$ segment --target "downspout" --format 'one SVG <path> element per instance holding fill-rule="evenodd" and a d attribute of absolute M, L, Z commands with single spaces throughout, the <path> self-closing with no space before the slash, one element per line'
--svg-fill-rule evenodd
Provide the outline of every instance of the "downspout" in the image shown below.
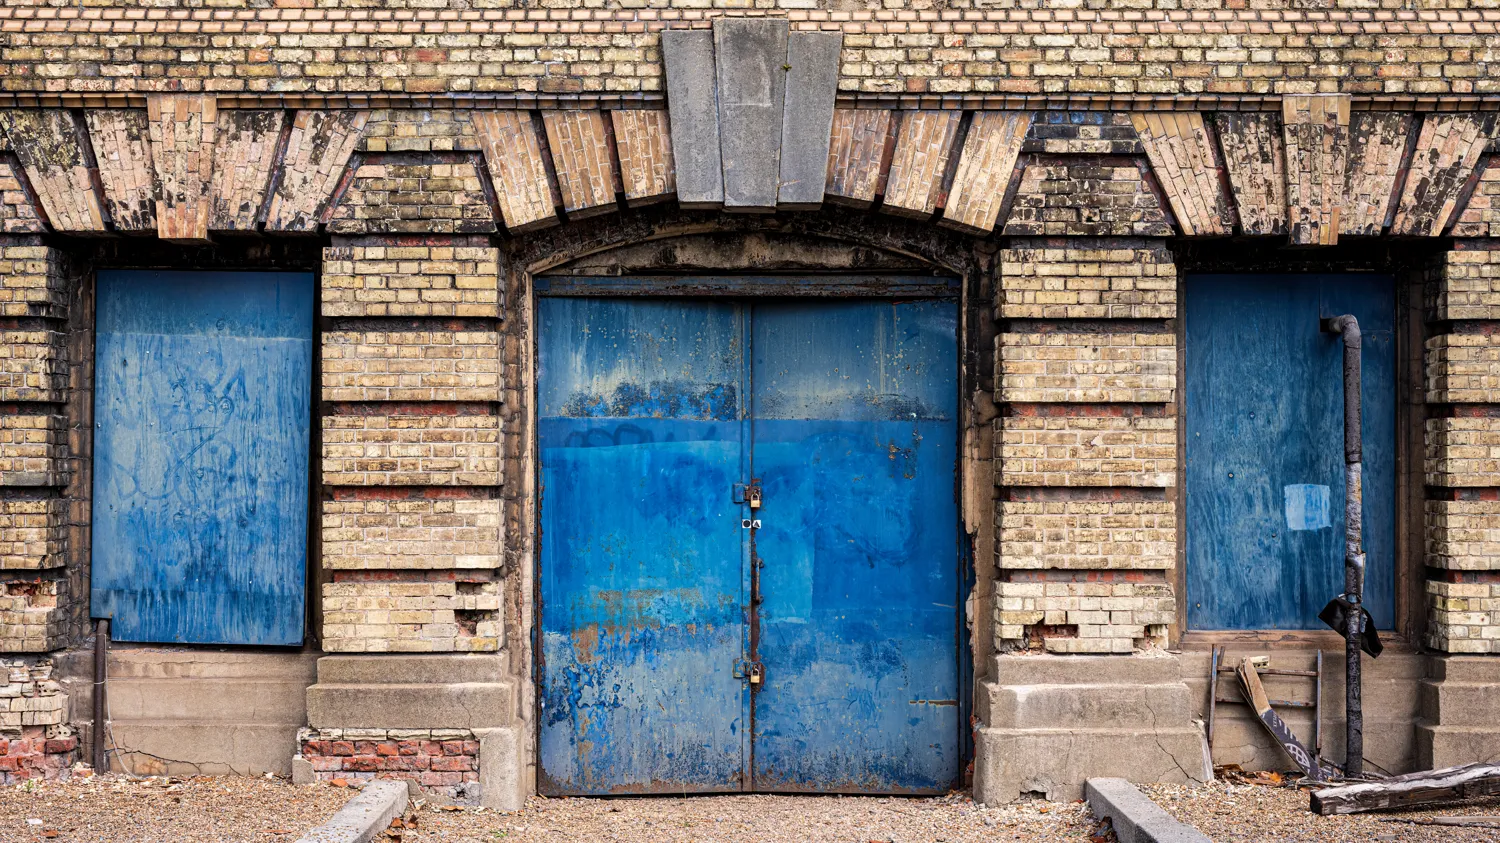
<path fill-rule="evenodd" d="M 92 701 L 91 754 L 94 773 L 101 774 L 109 772 L 105 743 L 107 707 L 106 695 L 109 619 L 95 619 L 94 655 Z"/>
<path fill-rule="evenodd" d="M 1362 504 L 1361 377 L 1361 333 L 1354 315 L 1347 314 L 1323 321 L 1324 331 L 1341 334 L 1344 347 L 1344 445 L 1346 468 L 1345 524 L 1346 528 L 1345 597 L 1350 606 L 1345 618 L 1346 658 L 1346 749 L 1345 776 L 1350 778 L 1362 777 L 1363 733 L 1361 672 L 1361 642 L 1363 631 L 1362 591 L 1364 586 L 1365 558 L 1362 548 Z"/>

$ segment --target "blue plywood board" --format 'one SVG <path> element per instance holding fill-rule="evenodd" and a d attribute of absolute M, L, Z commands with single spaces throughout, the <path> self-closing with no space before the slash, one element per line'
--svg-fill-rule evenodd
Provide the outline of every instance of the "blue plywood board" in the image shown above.
<path fill-rule="evenodd" d="M 742 789 L 747 744 L 749 690 L 734 674 L 734 664 L 746 651 L 748 588 L 745 577 L 748 536 L 732 488 L 744 475 L 744 313 L 737 304 L 546 298 L 539 300 L 539 373 L 541 661 L 540 789 L 549 794 L 696 792 Z"/>
<path fill-rule="evenodd" d="M 94 504 L 91 612 L 112 619 L 111 636 L 120 641 L 279 645 L 299 645 L 303 640 L 307 551 L 309 437 L 314 284 L 310 273 L 100 271 L 97 289 Z"/>
<path fill-rule="evenodd" d="M 1317 611 L 1343 589 L 1344 495 L 1342 345 L 1337 335 L 1320 332 L 1320 319 L 1352 311 L 1363 333 L 1364 538 L 1368 570 L 1365 601 L 1379 627 L 1391 628 L 1394 618 L 1395 498 L 1395 281 L 1386 275 L 1200 275 L 1187 278 L 1185 295 L 1187 599 L 1190 629 L 1318 629 Z"/>
<path fill-rule="evenodd" d="M 541 696 L 541 788 L 555 794 L 761 790 L 939 792 L 954 784 L 961 768 L 957 609 L 960 588 L 956 493 L 956 305 L 951 302 L 860 302 L 758 305 L 693 301 L 545 298 L 539 300 Z M 734 486 L 755 476 L 764 486 L 765 505 L 757 512 L 735 502 Z M 755 691 L 735 673 L 735 663 L 754 657 L 765 665 L 765 682 Z M 750 594 L 756 561 L 761 579 L 758 611 Z M 742 527 L 751 516 L 762 520 L 759 530 Z"/>
<path fill-rule="evenodd" d="M 764 489 L 755 549 L 761 580 L 759 655 L 766 676 L 755 702 L 754 779 L 757 790 L 940 793 L 955 785 L 960 770 L 957 605 L 959 597 L 958 516 L 955 487 L 957 382 L 955 302 L 866 302 L 760 305 L 754 311 L 753 468 Z"/>

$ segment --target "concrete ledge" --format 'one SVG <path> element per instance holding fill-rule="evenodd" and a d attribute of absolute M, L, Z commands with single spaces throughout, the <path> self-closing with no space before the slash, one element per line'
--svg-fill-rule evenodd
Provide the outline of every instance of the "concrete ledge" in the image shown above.
<path fill-rule="evenodd" d="M 1211 839 L 1194 828 L 1174 819 L 1128 781 L 1118 778 L 1090 778 L 1085 784 L 1085 798 L 1091 809 L 1100 818 L 1109 818 L 1119 843 L 1212 843 Z"/>
<path fill-rule="evenodd" d="M 405 782 L 376 780 L 370 782 L 328 821 L 300 838 L 296 843 L 366 843 L 388 828 L 391 821 L 405 812 L 409 788 Z"/>

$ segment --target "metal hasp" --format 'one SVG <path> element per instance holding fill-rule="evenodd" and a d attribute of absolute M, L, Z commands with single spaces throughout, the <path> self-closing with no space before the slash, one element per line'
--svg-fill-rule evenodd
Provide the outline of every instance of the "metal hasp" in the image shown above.
<path fill-rule="evenodd" d="M 1322 329 L 1327 332 L 1341 334 L 1344 347 L 1344 445 L 1346 469 L 1345 527 L 1346 531 L 1345 578 L 1345 598 L 1349 604 L 1344 632 L 1346 640 L 1346 752 L 1345 775 L 1353 779 L 1362 776 L 1363 729 L 1361 676 L 1362 599 L 1364 586 L 1365 558 L 1362 546 L 1362 497 L 1361 482 L 1362 460 L 1361 428 L 1361 335 L 1357 319 L 1351 313 L 1323 320 Z"/>

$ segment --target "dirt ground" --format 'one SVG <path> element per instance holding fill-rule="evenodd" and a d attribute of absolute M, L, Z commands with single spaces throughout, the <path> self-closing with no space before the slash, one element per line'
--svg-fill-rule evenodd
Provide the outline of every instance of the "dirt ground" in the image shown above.
<path fill-rule="evenodd" d="M 21 843 L 37 840 L 99 843 L 240 843 L 288 843 L 328 819 L 355 793 L 351 790 L 324 785 L 296 786 L 278 778 L 216 777 L 131 779 L 119 776 L 101 776 L 62 782 L 32 782 L 0 788 L 0 842 Z"/>
<path fill-rule="evenodd" d="M 1142 785 L 1140 789 L 1180 821 L 1193 825 L 1218 843 L 1235 843 L 1239 841 L 1286 841 L 1290 843 L 1440 843 L 1492 843 L 1500 839 L 1500 823 L 1491 828 L 1468 828 L 1420 825 L 1396 820 L 1441 816 L 1476 815 L 1500 815 L 1500 799 L 1479 800 L 1417 812 L 1379 813 L 1323 817 L 1309 812 L 1309 793 L 1294 787 L 1275 787 L 1217 781 L 1202 786 Z"/>
<path fill-rule="evenodd" d="M 393 830 L 387 838 L 405 843 L 461 843 L 469 841 L 524 843 L 547 841 L 588 841 L 592 843 L 741 843 L 940 843 L 1020 841 L 1035 843 L 1104 843 L 1113 836 L 1096 836 L 1094 818 L 1082 803 L 1025 802 L 993 809 L 977 805 L 965 793 L 936 798 L 890 798 L 751 795 L 676 798 L 576 799 L 532 799 L 525 810 L 514 814 L 448 810 L 425 804 L 415 812 L 415 827 Z"/>

